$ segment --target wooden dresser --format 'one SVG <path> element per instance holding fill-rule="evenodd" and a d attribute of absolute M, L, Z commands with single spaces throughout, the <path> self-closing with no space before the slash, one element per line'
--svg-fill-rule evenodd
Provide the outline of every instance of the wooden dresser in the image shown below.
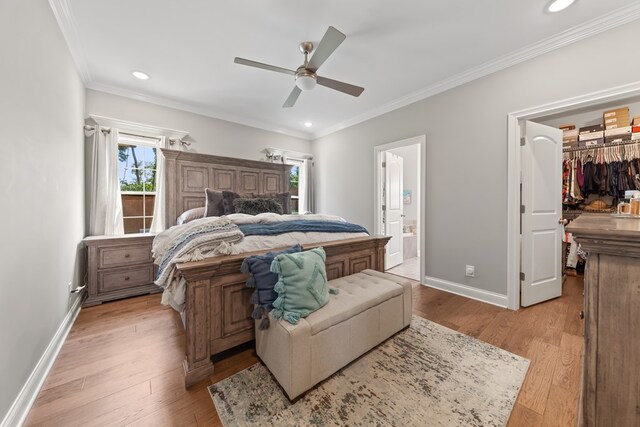
<path fill-rule="evenodd" d="M 589 254 L 585 274 L 585 340 L 583 374 L 579 419 L 579 425 L 590 426 L 640 426 L 640 220 L 616 218 L 610 215 L 581 215 L 567 229 Z"/>
<path fill-rule="evenodd" d="M 131 234 L 122 236 L 93 236 L 83 239 L 88 249 L 88 296 L 83 306 L 92 306 L 106 301 L 161 291 L 159 287 L 154 284 L 155 272 L 151 251 L 154 235 L 146 234 Z"/>

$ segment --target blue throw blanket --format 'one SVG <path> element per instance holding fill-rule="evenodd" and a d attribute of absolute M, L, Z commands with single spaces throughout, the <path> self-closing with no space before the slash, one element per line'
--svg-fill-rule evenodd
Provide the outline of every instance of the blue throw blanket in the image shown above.
<path fill-rule="evenodd" d="M 294 220 L 265 224 L 251 224 L 239 225 L 240 229 L 245 236 L 258 235 L 275 235 L 293 232 L 314 232 L 337 233 L 345 232 L 346 233 L 358 233 L 363 232 L 369 234 L 366 229 L 360 225 L 345 222 L 313 220 Z"/>

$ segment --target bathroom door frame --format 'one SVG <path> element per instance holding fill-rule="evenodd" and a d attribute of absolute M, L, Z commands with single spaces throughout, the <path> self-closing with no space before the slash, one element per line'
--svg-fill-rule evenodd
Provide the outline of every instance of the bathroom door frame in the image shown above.
<path fill-rule="evenodd" d="M 427 254 L 426 249 L 426 152 L 426 135 L 420 135 L 414 137 L 374 146 L 374 204 L 373 208 L 374 216 L 374 234 L 378 235 L 382 234 L 382 207 L 383 203 L 382 192 L 382 183 L 384 179 L 384 174 L 382 168 L 382 153 L 392 149 L 414 145 L 419 145 L 420 149 L 419 191 L 420 197 L 419 217 L 418 221 L 420 257 L 420 283 L 424 285 L 426 272 L 425 263 Z"/>

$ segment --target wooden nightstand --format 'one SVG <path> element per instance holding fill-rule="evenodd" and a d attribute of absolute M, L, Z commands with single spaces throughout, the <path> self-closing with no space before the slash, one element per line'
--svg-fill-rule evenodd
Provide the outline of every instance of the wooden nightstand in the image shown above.
<path fill-rule="evenodd" d="M 83 239 L 88 249 L 88 296 L 83 305 L 85 307 L 99 304 L 103 302 L 133 296 L 163 291 L 162 289 L 154 284 L 155 270 L 151 251 L 154 234 L 131 234 L 122 236 L 91 236 Z"/>

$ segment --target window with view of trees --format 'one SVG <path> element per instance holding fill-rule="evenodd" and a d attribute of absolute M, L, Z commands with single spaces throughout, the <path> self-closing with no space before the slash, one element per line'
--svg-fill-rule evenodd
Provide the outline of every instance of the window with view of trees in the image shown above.
<path fill-rule="evenodd" d="M 291 209 L 293 214 L 299 213 L 299 187 L 300 169 L 300 165 L 295 162 L 291 169 L 290 178 L 291 205 Z"/>
<path fill-rule="evenodd" d="M 154 209 L 156 182 L 157 143 L 152 139 L 144 139 L 121 137 L 118 146 L 118 171 L 122 201 L 124 226 L 125 234 L 136 233 L 145 233 L 149 231 L 153 217 Z"/>

